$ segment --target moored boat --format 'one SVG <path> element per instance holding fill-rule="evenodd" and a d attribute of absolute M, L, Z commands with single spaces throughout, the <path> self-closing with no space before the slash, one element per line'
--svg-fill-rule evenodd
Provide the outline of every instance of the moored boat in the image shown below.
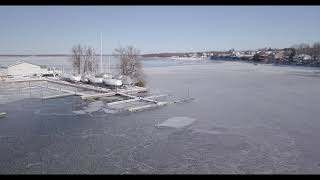
<path fill-rule="evenodd" d="M 89 76 L 88 78 L 88 82 L 94 84 L 101 84 L 103 82 L 103 78 L 93 76 Z"/>
<path fill-rule="evenodd" d="M 61 78 L 64 80 L 74 82 L 80 82 L 81 78 L 81 76 L 79 75 L 74 75 L 66 74 L 62 74 Z"/>
<path fill-rule="evenodd" d="M 121 86 L 122 84 L 122 80 L 109 78 L 105 78 L 104 80 L 103 78 L 103 82 L 105 85 L 112 86 Z"/>

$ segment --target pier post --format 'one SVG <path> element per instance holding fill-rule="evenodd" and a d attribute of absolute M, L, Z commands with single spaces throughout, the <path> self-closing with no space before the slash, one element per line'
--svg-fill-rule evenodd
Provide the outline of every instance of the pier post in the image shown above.
<path fill-rule="evenodd" d="M 72 99 L 72 111 L 74 111 L 74 97 L 76 96 L 73 96 Z"/>
<path fill-rule="evenodd" d="M 30 80 L 29 83 L 29 97 L 31 97 L 31 91 Z"/>
<path fill-rule="evenodd" d="M 41 102 L 44 103 L 44 97 L 43 99 L 44 96 L 43 87 L 40 83 L 40 89 L 41 87 L 40 91 L 41 89 Z"/>

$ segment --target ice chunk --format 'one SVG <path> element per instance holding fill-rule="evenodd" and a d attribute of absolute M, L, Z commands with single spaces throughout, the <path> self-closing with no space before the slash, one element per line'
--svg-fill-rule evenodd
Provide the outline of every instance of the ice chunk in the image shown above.
<path fill-rule="evenodd" d="M 104 107 L 104 103 L 101 101 L 96 101 L 89 103 L 87 107 L 83 107 L 85 108 L 82 110 L 73 111 L 74 114 L 83 114 L 95 112 L 100 110 Z"/>
<path fill-rule="evenodd" d="M 167 127 L 180 128 L 191 125 L 195 120 L 195 119 L 187 117 L 175 117 L 171 118 L 157 125 L 157 127 Z"/>
<path fill-rule="evenodd" d="M 86 114 L 86 112 L 82 110 L 77 110 L 79 111 L 71 111 L 75 114 Z"/>
<path fill-rule="evenodd" d="M 119 112 L 116 110 L 104 108 L 103 110 L 105 113 L 112 114 Z"/>
<path fill-rule="evenodd" d="M 89 103 L 87 108 L 84 110 L 89 113 L 99 111 L 104 105 L 105 104 L 101 101 L 94 101 L 96 102 Z"/>

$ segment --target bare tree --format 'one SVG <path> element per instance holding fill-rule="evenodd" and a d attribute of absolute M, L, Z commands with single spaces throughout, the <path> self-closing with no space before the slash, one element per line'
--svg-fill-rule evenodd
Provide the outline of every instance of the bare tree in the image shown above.
<path fill-rule="evenodd" d="M 320 49 L 320 42 L 315 42 L 312 47 L 315 48 Z"/>
<path fill-rule="evenodd" d="M 79 45 L 73 47 L 72 50 L 72 55 L 71 60 L 73 69 L 73 73 L 80 74 L 82 73 L 95 72 L 97 71 L 97 67 L 98 65 L 95 56 L 94 50 L 90 47 L 82 47 L 79 43 Z"/>
<path fill-rule="evenodd" d="M 77 45 L 72 48 L 72 53 L 71 62 L 72 60 L 73 73 L 75 73 L 80 74 L 81 72 L 81 64 L 83 53 L 83 49 L 80 44 Z"/>
<path fill-rule="evenodd" d="M 143 71 L 143 67 L 140 58 L 140 51 L 132 46 L 131 46 L 124 47 L 116 48 L 114 54 L 119 57 L 120 61 L 120 72 L 122 75 L 129 76 L 133 81 L 136 85 L 141 86 L 145 86 L 145 80 Z"/>
<path fill-rule="evenodd" d="M 303 43 L 299 44 L 294 46 L 294 47 L 296 50 L 297 54 L 310 54 L 310 45 L 306 43 Z"/>
<path fill-rule="evenodd" d="M 88 62 L 88 71 L 93 73 L 97 73 L 98 71 L 99 66 L 98 62 L 96 58 L 96 55 L 93 49 L 91 48 L 89 48 L 87 53 L 88 53 L 90 58 Z"/>
<path fill-rule="evenodd" d="M 83 73 L 92 72 L 96 72 L 96 68 L 97 68 L 96 66 L 97 62 L 96 64 L 96 59 L 94 55 L 94 51 L 93 49 L 89 47 L 85 47 L 84 49 L 83 60 L 84 64 L 83 69 Z"/>
<path fill-rule="evenodd" d="M 314 61 L 318 61 L 320 57 L 320 42 L 315 42 L 312 47 L 312 50 L 311 55 Z"/>

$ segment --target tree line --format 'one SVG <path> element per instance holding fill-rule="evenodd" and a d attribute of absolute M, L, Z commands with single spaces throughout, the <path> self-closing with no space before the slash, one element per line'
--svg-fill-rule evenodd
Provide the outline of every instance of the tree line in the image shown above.
<path fill-rule="evenodd" d="M 303 43 L 291 46 L 292 47 L 282 49 L 283 53 L 283 57 L 279 59 L 276 58 L 275 56 L 276 55 L 271 54 L 267 56 L 263 56 L 264 54 L 263 50 L 259 53 L 254 54 L 252 60 L 258 62 L 266 61 L 264 62 L 270 61 L 274 61 L 275 59 L 278 61 L 275 63 L 285 63 L 283 62 L 289 63 L 293 63 L 297 55 L 303 55 L 301 54 L 309 55 L 311 58 L 309 64 L 319 64 L 320 60 L 320 42 L 315 42 L 315 43 L 308 45 L 310 44 Z M 268 51 L 272 50 L 271 49 L 270 47 Z"/>
<path fill-rule="evenodd" d="M 119 64 L 117 64 L 118 74 L 129 77 L 135 85 L 140 86 L 145 86 L 145 77 L 143 71 L 143 66 L 140 57 L 140 50 L 132 46 L 125 47 L 120 47 L 115 49 L 113 54 L 119 59 Z M 72 55 L 70 59 L 72 65 L 73 73 L 78 75 L 85 74 L 91 74 L 98 75 L 99 63 L 97 60 L 96 55 L 93 48 L 87 46 L 83 46 L 79 44 L 72 48 Z"/>
<path fill-rule="evenodd" d="M 297 45 L 293 45 L 291 48 L 295 49 L 296 54 L 306 54 L 311 56 L 312 58 L 312 60 L 319 60 L 320 52 L 320 42 L 316 42 L 311 45 L 310 45 L 306 43 L 302 43 Z"/>

